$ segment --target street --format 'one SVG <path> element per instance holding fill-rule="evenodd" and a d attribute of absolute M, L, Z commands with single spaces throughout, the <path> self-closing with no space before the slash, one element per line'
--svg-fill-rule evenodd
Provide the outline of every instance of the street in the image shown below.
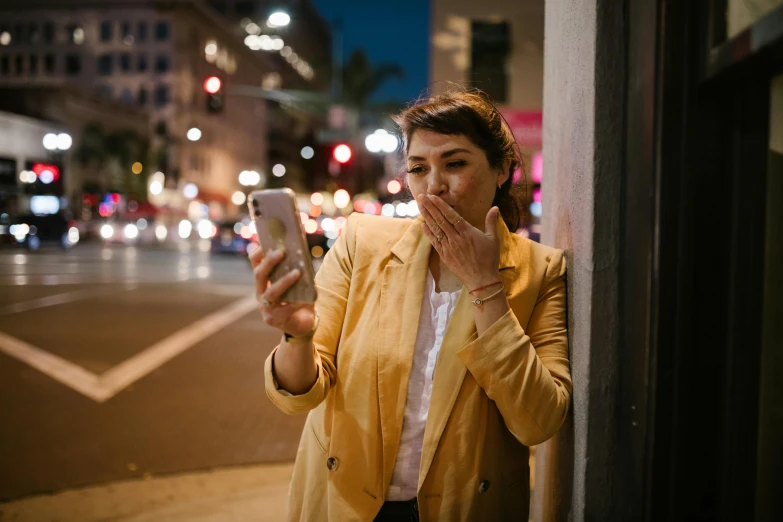
<path fill-rule="evenodd" d="M 0 446 L 0 501 L 81 486 L 195 470 L 293 460 L 305 416 L 288 417 L 271 405 L 264 393 L 263 363 L 279 337 L 260 320 L 253 297 L 252 274 L 247 258 L 215 256 L 202 243 L 192 242 L 164 248 L 83 244 L 67 252 L 54 248 L 31 254 L 21 249 L 0 249 Z"/>

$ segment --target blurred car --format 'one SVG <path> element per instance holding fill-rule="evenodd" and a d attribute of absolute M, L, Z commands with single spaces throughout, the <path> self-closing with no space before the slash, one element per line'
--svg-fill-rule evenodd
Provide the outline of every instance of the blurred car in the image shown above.
<path fill-rule="evenodd" d="M 253 242 L 257 240 L 254 229 L 248 217 L 238 221 L 230 220 L 216 223 L 217 230 L 211 241 L 211 252 L 218 254 L 230 254 L 247 255 L 248 246 Z"/>
<path fill-rule="evenodd" d="M 66 210 L 61 210 L 48 214 L 24 214 L 11 219 L 11 224 L 4 228 L 13 243 L 24 246 L 32 251 L 38 250 L 43 244 L 55 244 L 65 249 L 69 249 L 79 242 L 80 238 L 79 231 L 70 212 Z"/>

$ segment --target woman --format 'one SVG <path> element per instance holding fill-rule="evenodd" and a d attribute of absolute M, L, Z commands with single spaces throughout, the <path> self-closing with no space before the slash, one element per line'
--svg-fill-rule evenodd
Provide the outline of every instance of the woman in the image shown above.
<path fill-rule="evenodd" d="M 300 443 L 290 489 L 289 519 L 303 521 L 491 521 L 528 519 L 529 476 L 527 447 L 547 440 L 559 429 L 567 413 L 572 389 L 567 354 L 565 264 L 563 253 L 515 235 L 523 212 L 512 190 L 512 174 L 520 165 L 515 141 L 496 108 L 481 92 L 458 92 L 432 97 L 395 116 L 403 137 L 408 186 L 422 213 L 417 220 L 405 220 L 353 214 L 316 276 L 319 293 L 316 306 L 279 303 L 279 297 L 300 276 L 295 270 L 271 286 L 267 277 L 285 253 L 251 254 L 264 322 L 286 334 L 265 364 L 266 394 L 287 414 L 309 412 Z"/>

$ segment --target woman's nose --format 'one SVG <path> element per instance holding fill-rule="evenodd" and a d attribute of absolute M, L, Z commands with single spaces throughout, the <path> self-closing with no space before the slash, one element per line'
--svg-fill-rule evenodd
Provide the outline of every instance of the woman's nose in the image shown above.
<path fill-rule="evenodd" d="M 433 172 L 430 177 L 428 181 L 427 189 L 427 193 L 433 195 L 441 195 L 446 189 L 446 185 L 442 177 L 435 172 Z"/>

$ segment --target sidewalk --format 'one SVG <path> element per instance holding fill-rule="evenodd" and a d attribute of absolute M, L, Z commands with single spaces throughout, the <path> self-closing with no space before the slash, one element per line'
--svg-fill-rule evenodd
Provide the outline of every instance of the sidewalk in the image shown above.
<path fill-rule="evenodd" d="M 227 469 L 120 482 L 28 498 L 0 505 L 0 522 L 222 522 L 229 521 L 277 522 L 285 519 L 288 485 L 293 467 L 291 463 Z"/>

